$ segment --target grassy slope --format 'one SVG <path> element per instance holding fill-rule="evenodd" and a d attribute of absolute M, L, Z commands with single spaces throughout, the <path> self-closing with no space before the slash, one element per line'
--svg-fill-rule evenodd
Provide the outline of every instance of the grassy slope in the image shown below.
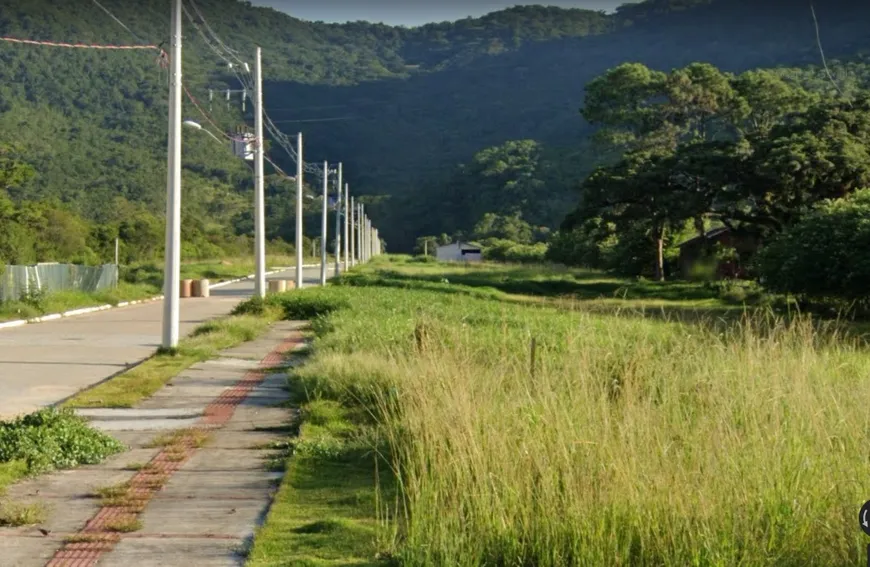
<path fill-rule="evenodd" d="M 280 559 L 298 553 L 302 565 L 374 565 L 377 552 L 407 565 L 559 564 L 610 565 L 853 565 L 863 553 L 853 516 L 869 489 L 862 449 L 869 441 L 862 400 L 870 394 L 870 359 L 864 349 L 799 320 L 788 324 L 770 318 L 708 326 L 727 305 L 695 286 L 621 282 L 626 304 L 608 313 L 584 310 L 604 288 L 611 298 L 615 281 L 590 274 L 529 272 L 488 266 L 477 270 L 408 264 L 373 266 L 344 280 L 349 285 L 285 295 L 280 299 L 292 317 L 337 309 L 325 319 L 316 319 L 315 358 L 293 378 L 307 399 L 378 417 L 367 427 L 385 456 L 380 466 L 400 470 L 404 497 L 400 508 L 387 497 L 379 507 L 369 499 L 363 510 L 335 480 L 368 475 L 370 499 L 376 487 L 373 463 L 333 477 L 327 463 L 297 459 L 252 553 L 252 565 L 287 564 Z M 410 522 L 384 522 L 376 536 L 362 529 L 352 545 L 349 532 L 327 545 L 309 545 L 299 527 L 325 509 L 329 517 L 360 516 L 367 526 L 385 513 L 408 509 Z M 497 289 L 563 294 L 571 287 L 584 299 L 559 300 L 511 296 Z M 651 301 L 683 321 L 665 321 L 637 311 Z M 536 365 L 532 371 L 529 349 L 532 336 L 537 339 Z M 695 309 L 695 318 L 685 319 L 687 305 Z M 557 300 L 575 309 L 553 309 Z"/>

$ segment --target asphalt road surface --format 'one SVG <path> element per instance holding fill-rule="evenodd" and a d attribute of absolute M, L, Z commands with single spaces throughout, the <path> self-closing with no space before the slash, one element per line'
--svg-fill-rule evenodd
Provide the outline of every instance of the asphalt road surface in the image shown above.
<path fill-rule="evenodd" d="M 162 300 L 129 307 L 120 308 L 64 319 L 0 330 L 0 418 L 8 418 L 60 402 L 84 388 L 99 382 L 149 357 L 161 344 Z M 180 332 L 184 337 L 203 322 L 227 314 L 240 302 L 253 294 L 253 280 L 248 280 L 211 291 L 211 298 L 181 299 Z M 319 285 L 320 268 L 305 268 L 304 276 L 306 285 Z M 295 279 L 295 268 L 272 275 L 268 279 Z"/>

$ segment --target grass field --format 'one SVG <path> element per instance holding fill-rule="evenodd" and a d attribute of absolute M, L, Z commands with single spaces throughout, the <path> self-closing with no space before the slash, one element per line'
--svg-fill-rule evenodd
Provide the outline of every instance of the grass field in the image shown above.
<path fill-rule="evenodd" d="M 863 345 L 805 317 L 783 319 L 769 311 L 751 312 L 700 285 L 617 281 L 598 274 L 485 266 L 472 270 L 425 264 L 380 262 L 352 273 L 335 286 L 272 297 L 291 318 L 312 318 L 316 336 L 313 359 L 291 379 L 304 404 L 329 403 L 366 419 L 348 422 L 342 438 L 330 440 L 317 458 L 325 471 L 367 441 L 375 462 L 357 461 L 355 474 L 369 475 L 368 497 L 380 496 L 361 508 L 358 499 L 346 511 L 360 522 L 377 522 L 377 533 L 361 530 L 351 554 L 343 554 L 338 542 L 300 550 L 308 536 L 301 528 L 275 529 L 292 514 L 313 515 L 328 500 L 335 516 L 352 492 L 310 471 L 307 484 L 328 494 L 312 501 L 294 489 L 294 458 L 282 492 L 284 506 L 274 508 L 251 553 L 252 565 L 340 565 L 661 566 L 844 566 L 857 564 L 867 551 L 855 517 L 870 493 L 867 448 L 870 444 L 870 418 L 863 401 L 870 398 L 870 356 Z M 383 469 L 393 470 L 397 493 L 384 490 Z M 354 531 L 347 531 L 341 545 L 350 546 Z"/>

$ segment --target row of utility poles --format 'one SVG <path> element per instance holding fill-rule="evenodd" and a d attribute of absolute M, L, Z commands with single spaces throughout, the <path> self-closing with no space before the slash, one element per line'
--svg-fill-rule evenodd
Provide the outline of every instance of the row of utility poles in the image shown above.
<path fill-rule="evenodd" d="M 163 327 L 162 346 L 168 349 L 176 348 L 179 339 L 180 277 L 181 253 L 181 153 L 182 129 L 182 0 L 173 0 L 170 63 L 168 163 Z M 323 202 L 321 236 L 321 262 L 320 283 L 325 285 L 327 278 L 327 260 L 329 189 L 330 173 L 336 173 L 335 182 L 335 271 L 338 276 L 342 269 L 366 262 L 382 252 L 378 233 L 365 213 L 364 207 L 349 196 L 349 185 L 343 181 L 343 167 L 340 162 L 336 170 L 330 171 L 329 164 L 324 161 L 322 174 L 323 188 Z M 253 101 L 255 119 L 254 162 L 255 185 L 254 198 L 254 216 L 255 296 L 264 297 L 266 290 L 264 175 L 264 156 L 262 72 L 261 49 L 256 48 Z M 303 140 L 301 132 L 297 137 L 296 208 L 296 256 L 295 279 L 297 290 L 304 287 L 303 268 Z"/>

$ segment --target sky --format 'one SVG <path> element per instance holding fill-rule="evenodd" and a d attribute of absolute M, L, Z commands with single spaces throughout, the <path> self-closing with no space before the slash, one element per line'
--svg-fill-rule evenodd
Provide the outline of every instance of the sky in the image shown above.
<path fill-rule="evenodd" d="M 525 3 L 509 0 L 251 0 L 254 5 L 269 6 L 306 20 L 322 20 L 328 22 L 341 22 L 361 20 L 397 25 L 414 26 L 432 22 L 451 21 L 471 16 L 479 16 L 515 5 Z M 564 7 L 611 11 L 628 0 L 539 0 L 533 3 Z"/>

